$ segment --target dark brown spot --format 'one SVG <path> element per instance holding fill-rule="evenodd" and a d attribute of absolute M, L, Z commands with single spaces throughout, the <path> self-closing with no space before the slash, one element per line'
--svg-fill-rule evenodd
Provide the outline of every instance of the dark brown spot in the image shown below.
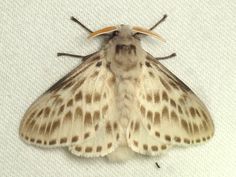
<path fill-rule="evenodd" d="M 112 143 L 111 142 L 107 144 L 107 147 L 108 149 L 112 147 Z"/>
<path fill-rule="evenodd" d="M 104 116 L 106 113 L 108 109 L 108 105 L 107 105 L 103 107 L 102 110 L 102 115 Z"/>
<path fill-rule="evenodd" d="M 159 92 L 156 92 L 154 95 L 154 102 L 157 103 L 161 100 L 160 99 Z"/>
<path fill-rule="evenodd" d="M 65 137 L 60 139 L 60 144 L 63 144 L 67 142 L 67 138 Z"/>
<path fill-rule="evenodd" d="M 101 152 L 102 150 L 102 146 L 98 146 L 97 145 L 96 152 Z"/>
<path fill-rule="evenodd" d="M 95 127 L 95 131 L 97 131 L 99 127 L 99 124 L 96 124 Z"/>
<path fill-rule="evenodd" d="M 178 122 L 178 118 L 177 114 L 173 111 L 171 113 L 171 117 L 173 121 Z"/>
<path fill-rule="evenodd" d="M 39 134 L 44 134 L 46 128 L 46 124 L 45 124 L 41 125 L 41 126 L 39 130 Z"/>
<path fill-rule="evenodd" d="M 73 93 L 81 87 L 85 80 L 85 78 L 84 78 L 80 80 L 74 85 L 74 88 L 73 86 L 72 91 Z"/>
<path fill-rule="evenodd" d="M 196 143 L 200 143 L 202 141 L 200 139 L 196 139 Z"/>
<path fill-rule="evenodd" d="M 193 129 L 195 134 L 199 133 L 199 126 L 198 128 L 197 124 L 194 123 L 193 125 Z"/>
<path fill-rule="evenodd" d="M 100 67 L 102 65 L 102 61 L 100 61 L 96 63 L 96 67 Z"/>
<path fill-rule="evenodd" d="M 56 121 L 52 123 L 51 132 L 54 132 L 60 125 L 60 119 L 56 120 Z"/>
<path fill-rule="evenodd" d="M 67 107 L 73 106 L 73 99 L 70 99 L 67 103 Z"/>
<path fill-rule="evenodd" d="M 90 135 L 90 133 L 88 132 L 84 134 L 84 139 L 87 139 Z"/>
<path fill-rule="evenodd" d="M 85 152 L 89 152 L 88 153 L 92 152 L 92 147 L 86 147 L 85 150 Z"/>
<path fill-rule="evenodd" d="M 49 116 L 50 112 L 50 108 L 48 107 L 46 107 L 44 111 L 44 118 L 47 118 Z"/>
<path fill-rule="evenodd" d="M 154 72 L 149 71 L 149 75 L 153 78 L 155 78 L 154 74 L 152 73 Z"/>
<path fill-rule="evenodd" d="M 111 62 L 107 62 L 106 66 L 109 71 L 110 69 Z"/>
<path fill-rule="evenodd" d="M 164 118 L 169 119 L 169 115 L 167 106 L 165 106 L 162 111 L 162 118 L 164 119 L 166 119 Z"/>
<path fill-rule="evenodd" d="M 176 136 L 177 137 L 174 137 L 175 142 L 176 142 L 180 143 L 181 142 L 181 138 Z"/>
<path fill-rule="evenodd" d="M 74 85 L 74 82 L 72 81 L 70 82 L 68 82 L 62 89 L 64 90 L 69 88 Z"/>
<path fill-rule="evenodd" d="M 77 147 L 76 145 L 75 150 L 79 152 L 82 150 L 82 147 L 78 146 Z"/>
<path fill-rule="evenodd" d="M 72 113 L 70 111 L 65 115 L 64 120 L 65 121 L 71 121 L 72 117 Z"/>
<path fill-rule="evenodd" d="M 108 82 L 109 86 L 113 86 L 115 84 L 116 80 L 115 76 L 113 76 L 109 78 Z"/>
<path fill-rule="evenodd" d="M 99 75 L 97 74 L 100 72 L 96 71 L 89 77 L 93 78 Z"/>
<path fill-rule="evenodd" d="M 61 98 L 60 99 L 58 95 L 53 102 L 54 105 L 55 103 L 55 106 L 61 105 L 63 101 Z"/>
<path fill-rule="evenodd" d="M 72 143 L 77 142 L 79 138 L 78 136 L 73 136 L 72 139 Z"/>
<path fill-rule="evenodd" d="M 202 111 L 202 114 L 206 121 L 208 121 L 208 119 L 204 111 L 202 109 L 201 113 Z"/>
<path fill-rule="evenodd" d="M 140 61 L 139 66 L 140 64 L 140 68 L 142 68 L 143 65 Z"/>
<path fill-rule="evenodd" d="M 153 113 L 150 111 L 148 111 L 147 115 L 147 119 L 150 120 L 151 123 L 153 118 Z"/>
<path fill-rule="evenodd" d="M 173 106 L 175 108 L 176 108 L 176 104 L 174 100 L 172 99 L 170 99 L 170 103 L 172 107 Z"/>
<path fill-rule="evenodd" d="M 147 67 L 152 67 L 150 63 L 146 61 L 145 64 Z"/>
<path fill-rule="evenodd" d="M 140 126 L 139 122 L 136 122 L 134 128 L 134 129 L 135 132 L 139 131 Z"/>
<path fill-rule="evenodd" d="M 119 140 L 119 134 L 117 132 L 116 139 L 117 140 Z"/>
<path fill-rule="evenodd" d="M 190 144 L 190 140 L 185 138 L 184 141 L 185 142 L 183 143 Z"/>
<path fill-rule="evenodd" d="M 101 94 L 96 92 L 97 93 L 94 93 L 93 97 L 93 101 L 96 102 L 100 101 L 101 97 Z"/>
<path fill-rule="evenodd" d="M 148 130 L 151 130 L 151 125 L 149 123 L 147 126 Z"/>
<path fill-rule="evenodd" d="M 210 136 L 207 136 L 208 141 L 210 138 Z"/>
<path fill-rule="evenodd" d="M 169 83 L 173 88 L 178 90 L 179 89 L 177 85 L 173 82 L 170 81 Z"/>
<path fill-rule="evenodd" d="M 184 128 L 186 132 L 189 132 L 188 125 L 187 121 L 183 119 L 181 119 L 181 124 L 183 128 Z"/>
<path fill-rule="evenodd" d="M 183 114 L 182 107 L 181 109 L 180 105 L 178 105 L 178 112 L 181 114 Z"/>
<path fill-rule="evenodd" d="M 158 151 L 158 146 L 151 146 L 152 151 Z"/>
<path fill-rule="evenodd" d="M 27 136 L 25 136 L 25 139 L 28 140 L 30 138 Z"/>
<path fill-rule="evenodd" d="M 111 134 L 112 132 L 112 127 L 110 123 L 111 122 L 107 122 L 106 127 L 106 132 L 107 134 Z"/>
<path fill-rule="evenodd" d="M 154 117 L 154 124 L 156 125 L 160 124 L 160 113 L 159 112 L 155 112 Z"/>
<path fill-rule="evenodd" d="M 192 123 L 190 121 L 188 125 L 189 125 L 189 133 L 192 134 L 193 134 L 193 132 Z"/>
<path fill-rule="evenodd" d="M 83 113 L 81 108 L 79 107 L 77 107 L 75 111 L 75 119 L 79 118 L 80 120 L 83 116 Z"/>
<path fill-rule="evenodd" d="M 181 105 L 185 105 L 185 103 L 184 99 L 180 98 L 179 101 L 179 102 Z"/>
<path fill-rule="evenodd" d="M 206 138 L 204 137 L 201 139 L 204 141 L 206 141 Z"/>
<path fill-rule="evenodd" d="M 37 117 L 40 117 L 42 114 L 44 109 L 41 109 L 39 113 L 38 112 Z"/>
<path fill-rule="evenodd" d="M 155 131 L 155 135 L 156 137 L 160 137 L 160 132 Z"/>
<path fill-rule="evenodd" d="M 196 113 L 197 113 L 198 117 L 202 117 L 201 116 L 199 112 L 198 109 L 195 109 Z"/>
<path fill-rule="evenodd" d="M 113 129 L 116 130 L 117 130 L 118 126 L 117 122 L 114 122 L 113 125 Z"/>
<path fill-rule="evenodd" d="M 171 137 L 169 135 L 165 135 L 165 140 L 170 141 L 171 141 Z"/>
<path fill-rule="evenodd" d="M 50 122 L 47 124 L 46 131 L 46 135 L 49 135 L 51 128 L 52 122 Z"/>
<path fill-rule="evenodd" d="M 85 114 L 84 121 L 85 126 L 91 126 L 92 124 L 92 117 L 90 112 L 86 112 Z"/>
<path fill-rule="evenodd" d="M 152 102 L 152 98 L 151 94 L 147 94 L 146 96 L 146 100 L 149 102 Z"/>
<path fill-rule="evenodd" d="M 189 110 L 192 117 L 195 117 L 196 115 L 195 110 L 192 106 Z"/>
<path fill-rule="evenodd" d="M 93 115 L 93 122 L 98 122 L 100 118 L 100 112 L 99 111 L 95 111 Z"/>
<path fill-rule="evenodd" d="M 138 142 L 134 140 L 133 143 L 137 148 L 138 146 Z"/>
<path fill-rule="evenodd" d="M 63 113 L 64 109 L 64 105 L 63 105 L 59 108 L 58 115 L 61 115 Z"/>
<path fill-rule="evenodd" d="M 165 145 L 161 145 L 161 149 L 163 150 L 167 149 L 167 146 Z"/>
<path fill-rule="evenodd" d="M 107 96 L 105 91 L 103 94 L 103 98 L 106 98 Z"/>
<path fill-rule="evenodd" d="M 86 94 L 85 99 L 86 103 L 91 103 L 92 99 L 92 95 L 90 94 Z"/>
<path fill-rule="evenodd" d="M 83 92 L 79 91 L 80 92 L 75 95 L 75 100 L 78 101 L 82 100 L 82 93 Z"/>
<path fill-rule="evenodd" d="M 56 144 L 56 140 L 54 139 L 55 140 L 50 140 L 49 143 L 49 145 L 55 145 Z"/>
<path fill-rule="evenodd" d="M 185 109 L 185 113 L 188 117 L 189 115 L 189 113 L 187 109 Z"/>
<path fill-rule="evenodd" d="M 160 80 L 164 87 L 169 91 L 171 90 L 171 87 L 166 83 L 168 82 L 165 82 L 160 76 Z"/>
<path fill-rule="evenodd" d="M 35 110 L 34 112 L 30 114 L 29 119 L 31 119 L 35 116 L 36 112 Z"/>
<path fill-rule="evenodd" d="M 36 143 L 38 144 L 42 144 L 42 140 L 37 140 Z"/>
<path fill-rule="evenodd" d="M 142 106 L 141 105 L 140 110 L 143 116 L 145 116 L 146 111 L 144 106 Z"/>
<path fill-rule="evenodd" d="M 148 149 L 148 145 L 147 144 L 143 144 L 143 148 L 146 152 Z"/>
<path fill-rule="evenodd" d="M 131 123 L 130 127 L 131 127 L 132 130 L 133 128 L 134 123 L 132 119 Z"/>
<path fill-rule="evenodd" d="M 206 132 L 208 129 L 208 127 L 205 121 L 202 121 L 203 126 Z"/>

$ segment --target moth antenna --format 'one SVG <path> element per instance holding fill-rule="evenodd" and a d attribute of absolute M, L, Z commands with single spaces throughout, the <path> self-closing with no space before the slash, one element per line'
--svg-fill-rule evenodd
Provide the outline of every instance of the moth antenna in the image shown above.
<path fill-rule="evenodd" d="M 163 60 L 172 58 L 177 56 L 176 53 L 171 53 L 173 54 L 163 57 L 156 57 L 155 59 L 159 60 Z"/>
<path fill-rule="evenodd" d="M 83 58 L 86 56 L 72 54 L 66 53 L 57 53 L 58 58 L 59 57 L 62 56 L 66 56 L 78 58 Z"/>
<path fill-rule="evenodd" d="M 154 25 L 149 29 L 150 31 L 154 29 L 160 24 L 165 21 L 166 17 L 167 19 L 167 14 L 166 14 L 161 18 L 163 19 L 161 19 Z"/>
<path fill-rule="evenodd" d="M 87 27 L 74 17 L 72 15 L 71 20 L 73 21 L 80 25 L 80 26 L 90 33 L 92 33 L 94 32 Z"/>

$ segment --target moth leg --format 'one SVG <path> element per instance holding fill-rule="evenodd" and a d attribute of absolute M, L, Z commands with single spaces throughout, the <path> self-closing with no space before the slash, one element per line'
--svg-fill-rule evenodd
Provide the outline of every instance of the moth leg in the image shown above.
<path fill-rule="evenodd" d="M 176 53 L 172 53 L 172 54 L 167 56 L 161 57 L 156 57 L 155 59 L 159 60 L 163 60 L 172 58 L 176 56 Z"/>
<path fill-rule="evenodd" d="M 92 33 L 94 32 L 87 27 L 74 17 L 72 15 L 71 20 L 73 21 L 80 25 L 80 26 L 90 33 Z"/>
<path fill-rule="evenodd" d="M 152 26 L 149 30 L 153 30 L 154 29 L 160 24 L 165 21 L 165 20 L 167 17 L 166 13 L 162 18 L 162 19 L 159 20 L 156 24 Z"/>
<path fill-rule="evenodd" d="M 86 56 L 73 54 L 65 53 L 57 53 L 57 55 L 58 57 L 63 56 L 67 56 L 77 58 L 82 58 L 82 61 L 84 61 L 89 58 L 91 58 L 89 57 L 93 55 L 98 52 L 94 52 L 94 53 L 87 55 Z"/>

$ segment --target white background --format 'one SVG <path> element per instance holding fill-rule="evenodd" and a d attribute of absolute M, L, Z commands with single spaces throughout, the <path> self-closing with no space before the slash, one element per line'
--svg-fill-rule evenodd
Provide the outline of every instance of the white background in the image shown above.
<path fill-rule="evenodd" d="M 236 0 L 183 0 L 179 1 L 161 0 L 110 1 L 102 0 L 74 0 L 62 1 L 54 0 L 46 1 L 0 0 L 0 7 L 0 176 L 18 176 L 22 177 L 35 176 L 51 177 L 55 176 L 91 176 L 95 177 L 138 176 L 185 177 L 231 177 L 236 176 L 236 43 Z M 146 38 L 142 41 L 144 48 L 154 56 L 163 56 L 176 52 L 178 56 L 174 59 L 161 62 L 166 66 L 189 86 L 194 90 L 205 103 L 211 112 L 216 128 L 215 136 L 209 143 L 185 149 L 177 148 L 160 157 L 139 157 L 123 163 L 112 163 L 103 158 L 91 159 L 80 158 L 72 155 L 64 149 L 56 149 L 46 150 L 27 145 L 20 141 L 18 135 L 18 129 L 21 118 L 28 107 L 37 97 L 60 78 L 80 63 L 80 60 L 67 57 L 59 58 L 55 57 L 57 52 L 69 52 L 84 55 L 89 54 L 97 50 L 100 45 L 100 40 L 86 40 L 87 32 L 78 25 L 69 20 L 72 15 L 76 17 L 93 31 L 109 25 L 126 24 L 150 27 L 165 14 L 169 14 L 167 20 L 155 30 L 168 41 L 164 43 Z M 155 166 L 155 162 L 159 162 L 160 170 Z"/>

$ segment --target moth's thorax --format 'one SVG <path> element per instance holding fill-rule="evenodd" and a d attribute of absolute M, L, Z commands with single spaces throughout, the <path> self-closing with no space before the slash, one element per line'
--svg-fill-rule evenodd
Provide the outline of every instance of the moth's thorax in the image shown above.
<path fill-rule="evenodd" d="M 115 74 L 117 76 L 127 75 L 127 73 L 132 74 L 134 71 L 136 76 L 140 74 L 136 73 L 141 71 L 138 65 L 143 62 L 145 58 L 146 52 L 142 49 L 141 44 L 139 39 L 135 38 L 133 33 L 129 26 L 122 25 L 121 24 L 120 29 L 117 33 L 117 35 L 112 38 L 107 44 L 105 48 L 108 62 L 112 63 L 110 65 L 111 69 Z"/>

